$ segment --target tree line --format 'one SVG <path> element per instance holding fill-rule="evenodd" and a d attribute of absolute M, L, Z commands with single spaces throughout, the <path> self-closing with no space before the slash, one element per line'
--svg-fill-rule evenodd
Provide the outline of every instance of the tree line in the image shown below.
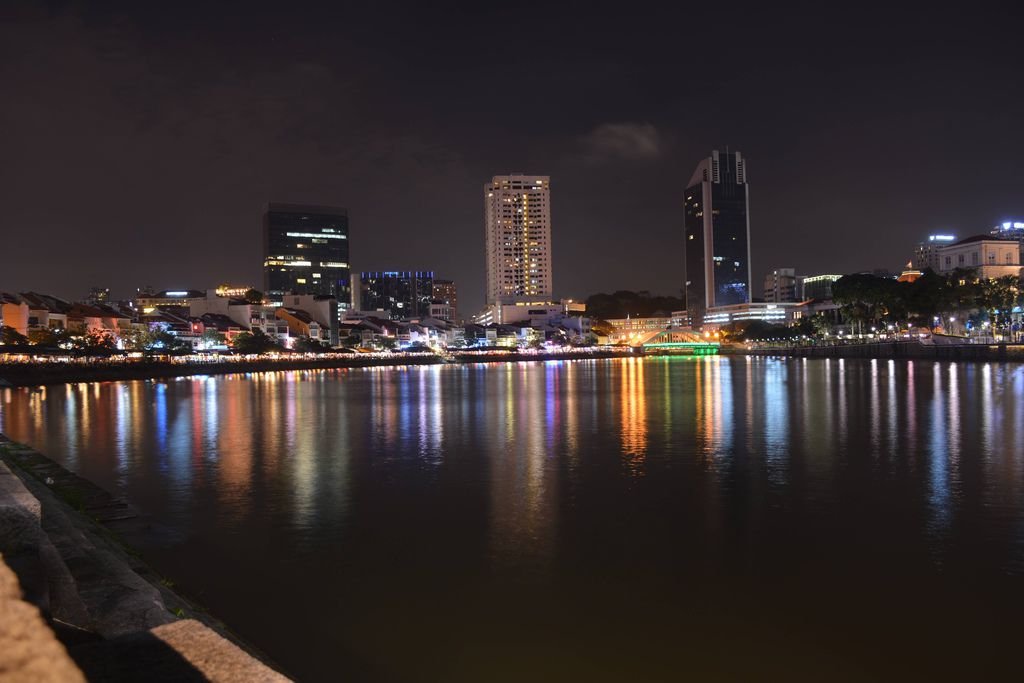
<path fill-rule="evenodd" d="M 959 269 L 944 275 L 927 270 L 913 282 L 902 282 L 869 274 L 856 274 L 844 276 L 832 285 L 833 301 L 839 305 L 843 320 L 858 327 L 894 324 L 909 324 L 924 327 L 935 327 L 936 323 L 952 317 L 961 325 L 976 326 L 986 321 L 996 328 L 1003 328 L 1010 324 L 1012 309 L 1022 303 L 1021 279 L 1013 275 L 990 279 L 979 278 L 974 269 Z"/>

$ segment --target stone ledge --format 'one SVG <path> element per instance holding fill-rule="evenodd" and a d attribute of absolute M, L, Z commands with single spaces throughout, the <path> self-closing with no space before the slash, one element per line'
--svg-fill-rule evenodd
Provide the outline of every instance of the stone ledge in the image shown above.
<path fill-rule="evenodd" d="M 35 518 L 37 522 L 41 519 L 41 505 L 38 499 L 26 489 L 19 478 L 9 469 L 5 463 L 0 462 L 0 507 L 11 505 L 16 505 L 30 512 Z"/>
<path fill-rule="evenodd" d="M 0 680 L 25 681 L 137 680 L 158 681 L 285 681 L 289 680 L 213 629 L 193 619 L 179 620 L 166 608 L 160 587 L 142 576 L 150 570 L 123 551 L 102 530 L 103 522 L 74 510 L 56 496 L 46 472 L 35 471 L 49 462 L 42 456 L 1 436 L 2 451 L 17 468 L 16 474 L 0 461 L 0 477 L 7 477 L 0 489 L 0 570 L 10 576 L 0 591 Z M 95 506 L 110 507 L 96 492 L 102 491 L 89 483 L 86 514 Z M 61 634 L 62 644 L 43 616 L 53 617 L 53 627 Z M 20 467 L 25 462 L 33 469 L 31 477 Z M 56 649 L 54 655 L 46 648 L 47 638 Z M 79 478 L 58 472 L 62 480 Z M 70 670 L 57 660 L 62 655 Z"/>
<path fill-rule="evenodd" d="M 16 683 L 84 682 L 85 678 L 72 661 L 64 647 L 58 642 L 54 634 L 47 626 L 36 608 L 21 600 L 19 581 L 0 556 L 0 680 Z"/>
<path fill-rule="evenodd" d="M 171 647 L 205 676 L 213 681 L 238 682 L 252 681 L 281 682 L 290 680 L 257 660 L 198 621 L 192 620 L 183 620 L 155 628 L 150 633 Z"/>

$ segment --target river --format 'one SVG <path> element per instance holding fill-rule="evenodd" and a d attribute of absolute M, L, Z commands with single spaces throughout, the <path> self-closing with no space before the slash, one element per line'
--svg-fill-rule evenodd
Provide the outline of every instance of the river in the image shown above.
<path fill-rule="evenodd" d="M 831 680 L 984 677 L 1016 662 L 1024 610 L 1024 365 L 887 360 L 676 357 L 324 370 L 0 389 L 0 430 L 135 504 L 173 532 L 141 549 L 145 560 L 301 681 L 653 681 L 788 678 Z"/>

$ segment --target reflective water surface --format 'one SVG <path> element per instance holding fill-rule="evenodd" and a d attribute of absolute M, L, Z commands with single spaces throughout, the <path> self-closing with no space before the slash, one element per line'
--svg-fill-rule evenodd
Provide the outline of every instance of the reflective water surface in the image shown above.
<path fill-rule="evenodd" d="M 982 677 L 1017 666 L 1024 601 L 1024 365 L 710 357 L 638 359 L 295 372 L 0 390 L 0 432 L 29 444 L 104 487 L 121 493 L 176 533 L 142 549 L 154 567 L 301 680 L 390 681 L 661 680 L 758 678 L 877 679 Z"/>

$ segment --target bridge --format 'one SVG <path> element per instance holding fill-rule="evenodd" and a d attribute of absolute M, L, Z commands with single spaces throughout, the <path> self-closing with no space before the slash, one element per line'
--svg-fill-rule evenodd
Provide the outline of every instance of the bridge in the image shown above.
<path fill-rule="evenodd" d="M 629 342 L 632 347 L 644 353 L 659 354 L 671 354 L 703 356 L 708 355 L 718 355 L 720 343 L 702 338 L 700 334 L 691 330 L 675 328 L 662 329 L 639 334 Z"/>

